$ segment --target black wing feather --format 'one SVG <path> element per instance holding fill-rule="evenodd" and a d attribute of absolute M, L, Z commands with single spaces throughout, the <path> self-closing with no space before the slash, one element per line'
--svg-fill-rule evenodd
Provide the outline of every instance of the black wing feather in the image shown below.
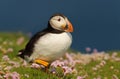
<path fill-rule="evenodd" d="M 64 31 L 57 30 L 52 28 L 48 22 L 48 27 L 42 31 L 35 34 L 30 40 L 26 46 L 25 49 L 20 50 L 19 52 L 21 52 L 21 53 L 17 55 L 24 59 L 24 56 L 26 56 L 30 57 L 33 52 L 35 43 L 36 43 L 38 39 L 39 39 L 44 35 L 48 33 L 54 33 L 58 34 L 64 32 Z"/>
<path fill-rule="evenodd" d="M 25 55 L 31 57 L 29 56 L 33 53 L 34 45 L 37 41 L 39 39 L 41 39 L 39 38 L 47 33 L 48 32 L 42 31 L 43 32 L 39 32 L 34 35 L 27 44 L 25 48 L 26 49 L 23 49 L 19 51 L 21 53 L 17 55 L 24 59 L 24 57 Z"/>

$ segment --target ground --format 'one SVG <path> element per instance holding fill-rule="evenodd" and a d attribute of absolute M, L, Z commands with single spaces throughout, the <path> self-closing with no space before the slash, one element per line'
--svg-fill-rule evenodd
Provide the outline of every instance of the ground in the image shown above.
<path fill-rule="evenodd" d="M 0 79 L 120 79 L 120 51 L 116 51 L 100 52 L 95 49 L 96 50 L 92 50 L 89 48 L 87 48 L 85 54 L 84 54 L 80 52 L 70 51 L 66 52 L 65 56 L 53 62 L 47 72 L 46 73 L 43 69 L 43 66 L 33 63 L 28 63 L 25 61 L 24 61 L 18 57 L 17 58 L 18 51 L 24 47 L 28 41 L 29 39 L 28 35 L 22 34 L 24 33 L 18 32 L 20 33 L 0 33 Z M 90 52 L 92 53 L 89 53 Z"/>

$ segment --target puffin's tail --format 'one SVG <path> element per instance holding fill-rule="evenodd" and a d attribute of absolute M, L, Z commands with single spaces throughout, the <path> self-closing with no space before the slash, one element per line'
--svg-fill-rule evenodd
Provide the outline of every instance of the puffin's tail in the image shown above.
<path fill-rule="evenodd" d="M 24 55 L 23 52 L 24 54 L 24 49 L 20 49 L 22 50 L 19 50 L 19 52 L 17 56 L 18 56 L 24 59 Z"/>

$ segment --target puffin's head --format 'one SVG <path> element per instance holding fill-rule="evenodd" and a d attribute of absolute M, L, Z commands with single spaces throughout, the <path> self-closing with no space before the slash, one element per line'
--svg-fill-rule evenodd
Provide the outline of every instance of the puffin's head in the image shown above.
<path fill-rule="evenodd" d="M 65 15 L 60 14 L 56 14 L 54 15 L 50 18 L 49 22 L 52 28 L 62 31 L 69 32 L 73 32 L 73 27 L 71 23 L 67 18 L 68 17 L 63 16 Z"/>

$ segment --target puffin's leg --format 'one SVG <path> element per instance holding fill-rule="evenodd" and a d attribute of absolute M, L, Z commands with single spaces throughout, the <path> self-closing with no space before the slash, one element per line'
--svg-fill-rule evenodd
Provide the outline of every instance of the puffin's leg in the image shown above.
<path fill-rule="evenodd" d="M 41 65 L 45 66 L 45 71 L 48 72 L 48 69 L 50 65 L 49 63 L 40 59 L 35 59 L 34 62 Z"/>

